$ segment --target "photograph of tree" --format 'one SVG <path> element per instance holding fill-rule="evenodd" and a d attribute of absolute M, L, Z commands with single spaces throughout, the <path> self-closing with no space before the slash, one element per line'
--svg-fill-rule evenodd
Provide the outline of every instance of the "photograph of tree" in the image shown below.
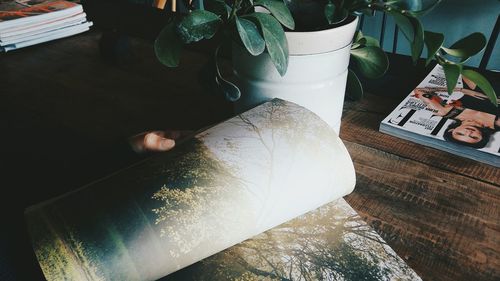
<path fill-rule="evenodd" d="M 70 193 L 30 208 L 26 212 L 26 218 L 36 255 L 47 280 L 156 280 L 233 246 L 227 254 L 237 249 L 244 259 L 233 259 L 248 263 L 248 272 L 237 275 L 242 265 L 234 263 L 217 263 L 236 273 L 224 274 L 227 280 L 254 280 L 284 278 L 284 267 L 289 256 L 261 256 L 261 252 L 278 252 L 263 245 L 237 244 L 279 225 L 278 229 L 285 230 L 283 223 L 304 214 L 351 192 L 355 184 L 354 169 L 347 151 L 332 129 L 314 114 L 295 104 L 276 99 L 200 133 L 169 152 L 156 155 L 122 171 Z M 295 261 L 288 271 L 290 280 L 308 280 L 314 275 L 317 279 L 334 280 L 327 273 L 321 274 L 320 266 L 309 261 L 311 257 L 304 255 L 301 267 L 309 267 L 307 275 L 302 276 L 300 267 Z M 386 271 L 385 267 L 369 256 L 357 255 L 348 248 L 336 248 L 335 252 L 343 253 L 367 268 L 373 268 L 374 275 Z M 303 233 L 305 238 L 321 230 L 327 238 L 331 229 L 319 219 L 308 228 L 296 228 L 296 234 L 290 241 L 300 242 L 298 234 Z M 191 275 L 200 276 L 201 280 L 221 280 L 222 276 L 207 273 Z M 320 248 L 326 251 L 338 244 L 338 240 Z M 282 242 L 270 238 L 269 245 Z M 251 245 L 243 251 L 239 245 Z M 284 246 L 293 248 L 287 241 Z M 209 258 L 204 264 L 215 260 Z"/>
<path fill-rule="evenodd" d="M 283 224 L 179 271 L 165 277 L 160 281 L 174 281 L 189 280 L 194 281 L 223 280 L 278 280 L 282 281 L 297 280 L 367 280 L 421 280 L 419 276 L 398 256 L 372 228 L 367 225 L 345 200 L 341 198 L 293 220 Z"/>

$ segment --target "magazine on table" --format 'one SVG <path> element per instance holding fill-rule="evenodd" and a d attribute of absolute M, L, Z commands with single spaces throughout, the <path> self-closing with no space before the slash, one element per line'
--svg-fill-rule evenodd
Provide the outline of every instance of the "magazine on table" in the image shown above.
<path fill-rule="evenodd" d="M 92 26 L 92 22 L 87 21 L 86 16 L 81 5 L 75 2 L 80 2 L 78 1 L 49 0 L 11 0 L 7 1 L 0 1 L 0 50 L 5 52 L 73 35 L 87 31 Z"/>
<path fill-rule="evenodd" d="M 190 280 L 419 280 L 418 276 L 342 198 L 353 190 L 355 183 L 355 172 L 348 152 L 332 128 L 313 113 L 295 104 L 275 99 L 197 134 L 192 138 L 179 144 L 171 151 L 153 156 L 133 166 L 70 193 L 29 208 L 25 214 L 35 253 L 47 280 Z"/>
<path fill-rule="evenodd" d="M 444 72 L 441 65 L 437 65 L 428 75 L 380 124 L 380 131 L 391 135 L 482 162 L 495 166 L 500 168 L 500 107 L 496 107 L 490 100 L 475 84 L 463 77 L 460 77 L 452 94 L 448 94 Z"/>

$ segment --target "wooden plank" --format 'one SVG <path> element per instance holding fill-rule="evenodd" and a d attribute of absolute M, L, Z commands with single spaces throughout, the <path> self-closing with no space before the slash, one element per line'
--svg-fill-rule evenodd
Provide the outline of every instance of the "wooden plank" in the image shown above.
<path fill-rule="evenodd" d="M 366 99 L 357 103 L 352 103 L 348 105 L 348 109 L 344 114 L 340 135 L 343 140 L 360 144 L 394 154 L 404 158 L 411 159 L 424 164 L 477 179 L 478 180 L 498 185 L 500 184 L 500 169 L 482 163 L 408 141 L 381 133 L 378 130 L 379 124 L 399 102 L 393 99 L 370 95 L 367 95 Z"/>
<path fill-rule="evenodd" d="M 500 193 L 500 187 L 460 175 L 419 162 L 349 141 L 344 141 L 353 159 L 357 173 L 357 185 L 355 191 L 345 198 L 387 242 L 414 269 L 426 280 L 499 280 L 500 274 Z"/>

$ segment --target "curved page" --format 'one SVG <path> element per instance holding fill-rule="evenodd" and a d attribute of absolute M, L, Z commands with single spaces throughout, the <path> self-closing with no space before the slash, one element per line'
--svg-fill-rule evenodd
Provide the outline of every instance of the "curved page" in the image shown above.
<path fill-rule="evenodd" d="M 343 144 L 330 127 L 311 112 L 292 103 L 276 99 L 209 129 L 167 153 L 161 154 L 76 191 L 27 210 L 26 217 L 36 255 L 47 280 L 155 280 L 209 256 L 347 194 L 354 188 L 355 176 L 351 160 Z"/>

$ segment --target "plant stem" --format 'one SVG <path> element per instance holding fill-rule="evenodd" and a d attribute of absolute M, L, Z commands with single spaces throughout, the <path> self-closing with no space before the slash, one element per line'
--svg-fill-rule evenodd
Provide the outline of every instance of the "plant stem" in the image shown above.
<path fill-rule="evenodd" d="M 239 9 L 243 0 L 235 0 L 234 5 L 233 4 L 231 14 L 228 20 L 229 21 L 233 20 L 236 16 L 237 12 Z"/>

